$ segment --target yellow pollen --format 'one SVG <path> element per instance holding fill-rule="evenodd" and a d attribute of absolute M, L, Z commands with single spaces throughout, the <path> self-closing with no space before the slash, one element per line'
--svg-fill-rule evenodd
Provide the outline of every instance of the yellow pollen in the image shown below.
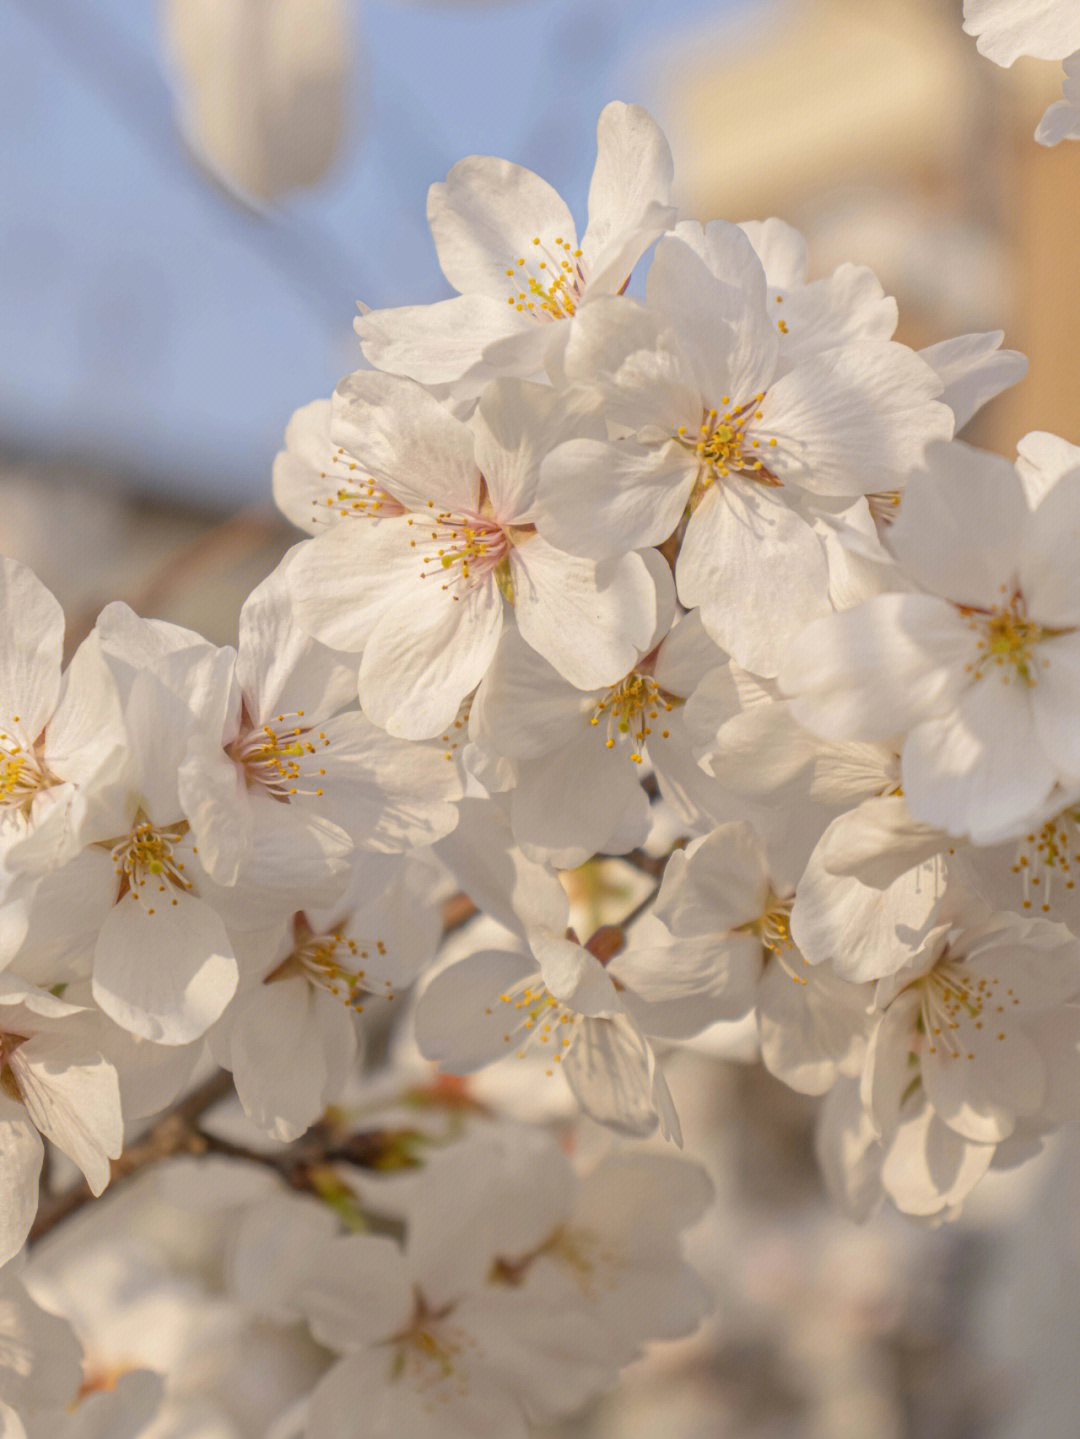
<path fill-rule="evenodd" d="M 650 721 L 672 712 L 685 702 L 682 698 L 663 690 L 651 675 L 632 671 L 598 702 L 589 716 L 589 724 L 595 728 L 606 724 L 605 748 L 609 751 L 615 750 L 620 739 L 628 739 L 631 746 L 629 757 L 636 765 L 643 762 L 642 750 L 653 731 Z M 668 737 L 669 730 L 661 731 L 662 737 Z"/>
<path fill-rule="evenodd" d="M 1025 685 L 1031 687 L 1037 683 L 1039 666 L 1036 662 L 1035 649 L 1042 640 L 1069 631 L 1044 627 L 1028 617 L 1024 597 L 1018 589 L 1009 594 L 1008 604 L 989 609 L 956 606 L 967 617 L 969 629 L 977 636 L 975 660 L 966 667 L 974 680 L 982 679 L 992 666 L 1004 671 L 1002 681 L 1007 684 L 1014 675 Z M 1047 661 L 1043 660 L 1042 667 L 1046 667 Z"/>
<path fill-rule="evenodd" d="M 583 295 L 587 272 L 580 249 L 575 249 L 564 237 L 556 237 L 549 248 L 538 235 L 531 238 L 534 254 L 528 262 L 524 256 L 516 258 L 515 265 L 506 270 L 507 277 L 514 279 L 518 285 L 507 298 L 507 304 L 534 321 L 544 323 L 571 318 L 575 313 Z M 521 273 L 527 264 L 531 268 Z"/>

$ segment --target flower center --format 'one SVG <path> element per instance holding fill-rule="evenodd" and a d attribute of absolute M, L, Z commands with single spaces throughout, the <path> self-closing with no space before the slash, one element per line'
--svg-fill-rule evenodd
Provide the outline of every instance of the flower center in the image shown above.
<path fill-rule="evenodd" d="M 144 819 L 120 840 L 104 842 L 104 847 L 109 848 L 118 883 L 116 903 L 129 893 L 142 903 L 148 914 L 153 914 L 157 895 L 166 895 L 173 906 L 178 903 L 175 892 L 188 893 L 194 886 L 184 875 L 185 864 L 175 856 L 175 848 L 188 832 L 189 826 L 184 820 L 169 828 L 159 829 Z"/>
<path fill-rule="evenodd" d="M 503 1037 L 505 1044 L 515 1046 L 518 1058 L 525 1058 L 530 1048 L 536 1045 L 550 1047 L 551 1064 L 561 1063 L 564 1051 L 570 1048 L 574 1029 L 582 1017 L 567 1008 L 551 994 L 538 973 L 523 980 L 506 992 L 499 994 L 499 1000 L 507 1009 L 507 1029 Z M 494 1014 L 494 1007 L 487 1007 L 486 1013 Z"/>
<path fill-rule="evenodd" d="M 760 391 L 751 401 L 733 405 L 729 396 L 721 397 L 722 410 L 706 409 L 696 435 L 685 425 L 680 425 L 673 438 L 677 444 L 696 457 L 699 467 L 698 479 L 690 503 L 691 510 L 695 507 L 706 489 L 719 478 L 725 478 L 733 472 L 772 486 L 780 483 L 754 452 L 760 450 L 764 442 L 769 447 L 777 447 L 776 438 L 764 439 L 755 433 L 756 422 L 763 420 L 763 413 L 758 407 L 766 396 Z"/>
<path fill-rule="evenodd" d="M 25 1042 L 25 1036 L 0 1031 L 0 1090 L 19 1103 L 24 1101 L 16 1078 L 10 1066 L 10 1058 L 18 1047 Z"/>
<path fill-rule="evenodd" d="M 580 248 L 573 248 L 571 241 L 556 236 L 551 249 L 537 236 L 532 239 L 527 254 L 519 257 L 504 273 L 516 283 L 506 302 L 517 312 L 525 314 L 540 324 L 573 317 L 582 298 L 587 275 L 587 268 Z"/>
<path fill-rule="evenodd" d="M 937 1054 L 940 1050 L 955 1058 L 975 1059 L 975 1055 L 964 1041 L 963 1031 L 966 1024 L 981 1032 L 987 1025 L 997 1024 L 996 1039 L 1002 1042 L 1006 1037 L 1006 1031 L 1001 1027 L 1006 1008 L 1020 1005 L 1012 988 L 1003 986 L 1003 980 L 991 975 L 975 975 L 964 967 L 962 960 L 951 959 L 947 949 L 930 972 L 914 982 L 921 994 L 918 1027 L 926 1038 L 929 1054 Z"/>
<path fill-rule="evenodd" d="M 1080 866 L 1080 808 L 1067 809 L 1048 820 L 1037 830 L 1028 833 L 1018 842 L 1012 872 L 1020 877 L 1023 895 L 1022 908 L 1031 910 L 1037 902 L 1041 913 L 1050 913 L 1052 888 L 1057 883 L 1061 883 L 1067 892 L 1075 889 L 1074 866 Z"/>
<path fill-rule="evenodd" d="M 1067 631 L 1047 628 L 1029 619 L 1023 594 L 1015 588 L 1009 596 L 1007 604 L 990 609 L 980 609 L 964 606 L 957 607 L 968 619 L 968 626 L 977 636 L 977 658 L 964 667 L 974 680 L 979 680 L 995 666 L 1003 670 L 1002 683 L 1009 683 L 1013 673 L 1029 688 L 1037 683 L 1039 665 L 1036 660 L 1035 649 L 1041 640 Z M 1050 661 L 1043 659 L 1040 666 L 1045 669 Z"/>
<path fill-rule="evenodd" d="M 394 1356 L 391 1372 L 391 1379 L 407 1378 L 420 1392 L 441 1387 L 449 1380 L 455 1381 L 452 1390 L 443 1393 L 446 1398 L 467 1392 L 468 1382 L 467 1373 L 463 1373 L 460 1362 L 468 1350 L 476 1348 L 476 1342 L 463 1330 L 449 1322 L 452 1305 L 433 1313 L 422 1296 L 418 1294 L 416 1313 L 408 1327 L 392 1337 Z"/>
<path fill-rule="evenodd" d="M 373 478 L 360 476 L 360 466 L 339 446 L 332 458 L 332 462 L 348 472 L 348 476 L 326 496 L 314 499 L 312 503 L 316 510 L 331 509 L 340 519 L 359 518 L 387 518 L 405 514 L 405 507 L 379 486 Z M 333 480 L 337 477 L 322 472 L 320 478 Z"/>
<path fill-rule="evenodd" d="M 359 941 L 338 930 L 320 933 L 312 932 L 301 917 L 295 927 L 295 947 L 282 963 L 266 978 L 266 983 L 299 975 L 316 987 L 325 990 L 359 1013 L 363 1011 L 362 998 L 366 995 L 376 994 L 388 1000 L 394 997 L 390 981 L 369 979 L 364 968 L 358 967 L 373 955 L 380 959 L 386 956 L 387 948 L 383 940 Z"/>
<path fill-rule="evenodd" d="M 0 806 L 19 810 L 27 815 L 37 791 L 59 783 L 58 779 L 47 771 L 32 745 L 28 745 L 15 733 L 3 729 L 0 733 Z M 19 716 L 12 716 L 10 723 L 14 726 L 20 723 Z"/>
<path fill-rule="evenodd" d="M 595 706 L 589 718 L 590 726 L 606 725 L 605 748 L 610 751 L 616 749 L 619 740 L 630 740 L 630 760 L 640 765 L 643 761 L 642 749 L 653 730 L 649 722 L 658 720 L 662 713 L 668 714 L 686 701 L 663 690 L 651 675 L 633 671 L 609 691 Z M 669 738 L 670 730 L 665 728 L 660 731 L 660 738 Z"/>
<path fill-rule="evenodd" d="M 286 802 L 297 795 L 322 796 L 323 790 L 319 782 L 326 772 L 317 762 L 319 750 L 329 747 L 330 741 L 324 733 L 304 724 L 295 725 L 289 721 L 305 719 L 303 710 L 290 714 L 278 714 L 272 722 L 255 727 L 245 714 L 241 734 L 226 747 L 226 753 L 242 767 L 247 787 L 264 790 L 277 800 Z"/>
<path fill-rule="evenodd" d="M 440 512 L 425 519 L 418 515 L 406 516 L 406 523 L 415 527 L 430 523 L 427 540 L 410 540 L 411 547 L 426 549 L 419 578 L 442 577 L 442 590 L 466 590 L 474 584 L 493 576 L 504 590 L 508 581 L 510 539 L 503 527 L 490 517 L 473 514 L 462 515 Z"/>
<path fill-rule="evenodd" d="M 738 927 L 738 931 L 755 934 L 760 938 L 763 948 L 776 957 L 794 948 L 790 927 L 790 917 L 795 897 L 782 898 L 770 890 L 764 909 L 758 918 Z M 798 982 L 805 982 L 799 975 L 785 964 L 785 968 Z"/>

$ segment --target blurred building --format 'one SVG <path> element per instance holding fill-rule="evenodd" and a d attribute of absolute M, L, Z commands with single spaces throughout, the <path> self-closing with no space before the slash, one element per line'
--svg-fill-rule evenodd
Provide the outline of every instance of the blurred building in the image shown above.
<path fill-rule="evenodd" d="M 860 0 L 764 0 L 710 30 L 677 36 L 658 67 L 656 111 L 672 140 L 684 214 L 737 219 L 778 215 L 805 231 L 810 241 L 812 273 L 821 275 L 845 259 L 869 264 L 900 302 L 902 339 L 917 346 L 970 330 L 1005 329 L 1008 345 L 1026 352 L 1032 364 L 1026 381 L 991 407 L 971 438 L 1007 453 L 1027 430 L 1050 429 L 1080 443 L 1080 392 L 1070 371 L 1080 319 L 1077 246 L 1080 233 L 1080 146 L 1043 149 L 1032 137 L 1042 110 L 1060 93 L 1061 67 L 1027 60 L 1005 72 L 984 59 L 962 29 L 961 0 L 895 0 L 877 7 Z"/>

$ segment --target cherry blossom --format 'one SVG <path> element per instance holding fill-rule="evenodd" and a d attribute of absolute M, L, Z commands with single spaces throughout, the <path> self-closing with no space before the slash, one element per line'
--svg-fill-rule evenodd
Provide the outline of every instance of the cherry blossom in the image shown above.
<path fill-rule="evenodd" d="M 595 296 L 621 293 L 641 255 L 675 222 L 677 212 L 669 203 L 673 164 L 667 142 L 649 115 L 639 107 L 616 102 L 604 107 L 597 128 L 598 154 L 588 197 L 588 225 L 579 242 L 568 206 L 544 180 L 518 164 L 478 155 L 457 163 L 444 182 L 430 187 L 428 216 L 443 272 L 460 297 L 431 305 L 367 312 L 355 322 L 365 357 L 375 368 L 434 383 L 507 373 L 528 378 L 556 364 L 572 320 L 583 303 Z"/>
<path fill-rule="evenodd" d="M 365 714 L 390 733 L 411 739 L 435 737 L 454 719 L 460 703 L 484 677 L 510 615 L 522 637 L 572 683 L 591 686 L 616 680 L 632 666 L 656 624 L 655 585 L 641 557 L 630 552 L 603 566 L 554 548 L 535 530 L 534 499 L 544 434 L 553 422 L 557 401 L 542 387 L 503 381 L 485 390 L 472 421 L 466 424 L 413 383 L 358 371 L 339 394 L 350 427 L 363 426 L 364 440 L 353 447 L 379 482 L 410 510 L 404 517 L 387 522 L 338 525 L 294 552 L 287 571 L 299 623 L 322 642 L 342 650 L 362 651 L 358 687 Z"/>
<path fill-rule="evenodd" d="M 647 281 L 645 307 L 609 298 L 584 310 L 566 350 L 565 369 L 570 380 L 602 392 L 609 421 L 623 427 L 619 440 L 570 439 L 542 464 L 537 525 L 551 541 L 581 555 L 612 556 L 625 547 L 664 542 L 689 515 L 676 570 L 679 598 L 700 612 L 708 633 L 739 663 L 760 674 L 775 674 L 784 639 L 794 636 L 793 616 L 810 617 L 828 610 L 826 556 L 814 526 L 815 508 L 852 500 L 873 486 L 886 489 L 902 486 L 930 439 L 952 436 L 953 414 L 938 402 L 942 381 L 915 353 L 891 341 L 859 339 L 808 354 L 787 369 L 782 364 L 779 326 L 769 306 L 765 273 L 745 234 L 735 226 L 716 221 L 703 228 L 686 222 L 659 245 Z M 778 564 L 783 566 L 785 585 L 774 583 Z"/>
<path fill-rule="evenodd" d="M 815 623 L 792 648 L 780 682 L 796 699 L 794 715 L 812 729 L 834 738 L 873 740 L 902 736 L 900 777 L 908 807 L 915 818 L 984 843 L 1018 833 L 1060 786 L 1068 796 L 1080 775 L 1080 746 L 1069 718 L 1077 690 L 1080 611 L 1067 558 L 1079 522 L 1070 485 L 1059 481 L 1032 509 L 1016 470 L 1005 462 L 958 445 L 934 449 L 931 468 L 912 481 L 888 540 L 909 590 L 881 596 Z M 983 522 L 974 535 L 967 526 L 972 504 Z"/>

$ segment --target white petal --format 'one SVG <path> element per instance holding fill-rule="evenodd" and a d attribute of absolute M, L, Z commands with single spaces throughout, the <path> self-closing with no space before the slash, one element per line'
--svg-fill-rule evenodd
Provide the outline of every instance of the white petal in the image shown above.
<path fill-rule="evenodd" d="M 981 1143 L 994 1143 L 1009 1136 L 1018 1116 L 1036 1112 L 1046 1090 L 1046 1071 L 1039 1051 L 1022 1029 L 1013 1022 L 1000 1029 L 993 1015 L 988 1013 L 984 1028 L 976 1030 L 974 1022 L 958 1016 L 959 1029 L 927 1045 L 920 1062 L 926 1096 L 943 1122 L 962 1137 Z"/>
<path fill-rule="evenodd" d="M 558 551 L 537 534 L 512 550 L 510 556 L 515 616 L 521 636 L 574 685 L 584 690 L 615 683 L 631 670 L 646 649 L 655 629 L 657 602 L 656 587 L 640 554 L 626 554 L 603 565 Z"/>
<path fill-rule="evenodd" d="M 365 1439 L 465 1439 L 528 1439 L 528 1429 L 517 1404 L 495 1375 L 470 1370 L 463 1393 L 453 1373 L 441 1377 L 433 1364 L 430 1375 L 422 1370 L 418 1381 L 395 1377 L 393 1348 L 378 1348 L 340 1361 L 325 1373 L 311 1394 L 306 1433 L 324 1439 L 356 1439 L 356 1416 L 362 1413 Z"/>
<path fill-rule="evenodd" d="M 472 156 L 455 163 L 444 183 L 431 185 L 428 197 L 428 217 L 443 273 L 459 293 L 485 295 L 504 301 L 517 286 L 505 273 L 520 256 L 530 260 L 532 253 L 557 252 L 556 237 L 576 245 L 574 221 L 564 201 L 549 184 L 524 167 L 491 156 Z"/>
<path fill-rule="evenodd" d="M 591 263 L 590 279 L 595 283 L 598 261 L 610 265 L 618 258 L 621 262 L 612 272 L 612 290 L 618 290 L 636 261 L 656 236 L 644 221 L 668 203 L 673 175 L 673 162 L 666 138 L 649 114 L 639 106 L 612 101 L 602 110 L 597 127 L 597 158 L 590 184 L 588 200 L 588 225 L 581 244 Z M 637 254 L 625 245 L 629 238 L 637 240 Z M 625 273 L 617 275 L 624 264 Z"/>
<path fill-rule="evenodd" d="M 630 549 L 661 542 L 674 532 L 693 487 L 697 468 L 683 449 L 672 443 L 644 446 L 631 439 L 613 442 L 579 438 L 558 446 L 541 464 L 541 484 L 537 498 L 537 524 L 543 536 L 563 550 L 600 559 L 622 556 Z"/>
<path fill-rule="evenodd" d="M 739 228 L 749 239 L 764 269 L 768 285 L 773 288 L 785 289 L 805 285 L 808 268 L 808 252 L 806 240 L 794 227 L 775 217 L 762 221 L 740 222 Z"/>
<path fill-rule="evenodd" d="M 453 383 L 473 373 L 486 375 L 485 349 L 519 339 L 545 338 L 540 327 L 501 298 L 470 294 L 430 304 L 377 310 L 358 317 L 354 323 L 365 359 L 378 369 L 428 384 Z"/>
<path fill-rule="evenodd" d="M 761 969 L 761 946 L 754 936 L 738 935 L 722 941 L 711 937 L 697 940 L 683 940 L 662 948 L 641 948 L 632 943 L 607 964 L 607 972 L 623 989 L 620 998 L 645 1035 L 673 1039 L 687 1039 L 718 1020 L 738 1018 L 753 1006 Z"/>
<path fill-rule="evenodd" d="M 0 1264 L 5 1264 L 18 1253 L 24 1244 L 37 1212 L 39 1175 L 44 1155 L 44 1145 L 24 1106 L 4 1094 L 0 1094 Z"/>
<path fill-rule="evenodd" d="M 486 748 L 492 748 L 499 754 L 516 760 L 540 758 L 569 743 L 569 736 L 583 730 L 597 696 L 584 694 L 559 675 L 533 648 L 526 644 L 515 628 L 505 629 L 495 659 L 473 702 L 470 719 L 471 734 Z"/>
<path fill-rule="evenodd" d="M 1034 661 L 1040 668 L 1037 681 L 1029 693 L 1035 728 L 1039 743 L 1055 769 L 1063 775 L 1080 776 L 1080 726 L 1076 721 L 1080 706 L 1080 639 L 1075 634 L 1044 640 L 1038 646 Z"/>
<path fill-rule="evenodd" d="M 493 579 L 483 577 L 459 594 L 454 587 L 440 588 L 439 572 L 430 576 L 430 593 L 416 598 L 408 608 L 396 607 L 383 613 L 364 650 L 360 670 L 360 700 L 366 714 L 378 725 L 399 738 L 418 739 L 435 737 L 455 719 L 459 705 L 484 676 L 494 656 L 503 624 L 503 599 Z"/>
<path fill-rule="evenodd" d="M 808 524 L 769 489 L 732 476 L 711 487 L 692 516 L 677 563 L 676 576 L 680 600 L 689 607 L 700 607 L 702 623 L 715 641 L 740 665 L 766 677 L 776 675 L 781 657 L 812 618 L 829 613 L 827 564 L 823 544 Z"/>
<path fill-rule="evenodd" d="M 993 1144 L 976 1144 L 961 1138 L 942 1121 L 926 1101 L 915 1098 L 910 1102 L 890 1144 L 880 1172 L 884 1190 L 902 1212 L 918 1216 L 932 1216 L 960 1203 L 986 1173 L 994 1154 Z"/>
<path fill-rule="evenodd" d="M 525 857 L 515 844 L 504 810 L 490 800 L 469 799 L 459 802 L 459 826 L 436 847 L 436 854 L 445 862 L 469 897 L 498 923 L 523 935 L 527 929 L 544 928 L 559 932 L 567 925 L 568 903 L 564 889 L 550 869 Z"/>
<path fill-rule="evenodd" d="M 421 1052 L 451 1073 L 468 1073 L 517 1050 L 518 1045 L 515 1030 L 519 1022 L 511 1004 L 499 998 L 531 975 L 536 975 L 537 987 L 541 984 L 534 959 L 527 955 L 493 951 L 477 953 L 436 974 L 421 994 L 415 1013 L 415 1035 Z"/>
<path fill-rule="evenodd" d="M 0 557 L 0 615 L 5 643 L 0 651 L 0 691 L 5 701 L 0 723 L 9 733 L 31 746 L 39 737 L 55 705 L 59 691 L 65 616 L 58 602 L 29 568 L 8 557 Z"/>
<path fill-rule="evenodd" d="M 62 1032 L 34 1035 L 16 1050 L 10 1062 L 28 1113 L 38 1129 L 81 1168 L 93 1193 L 100 1194 L 110 1178 L 109 1158 L 118 1158 L 124 1144 L 117 1070 L 99 1054 L 73 1048 L 72 1041 Z"/>
<path fill-rule="evenodd" d="M 1077 502 L 1077 481 L 1080 476 L 1080 464 L 1062 477 L 1039 501 L 1028 523 L 1018 570 L 1018 579 L 1031 617 L 1044 625 L 1059 627 L 1080 626 L 1080 585 L 1072 562 L 1080 536 L 1080 507 Z"/>
<path fill-rule="evenodd" d="M 340 1093 L 357 1052 L 356 1033 L 351 1013 L 340 1000 L 314 989 L 299 976 L 259 985 L 238 1013 L 230 1031 L 229 1059 L 239 1099 L 251 1120 L 277 1140 L 288 1142 L 302 1135 Z"/>
<path fill-rule="evenodd" d="M 517 783 L 511 793 L 511 822 L 519 844 L 558 852 L 584 854 L 583 863 L 594 854 L 622 852 L 645 841 L 650 823 L 650 804 L 640 784 L 639 769 L 619 747 L 610 752 L 585 718 L 573 717 L 580 731 L 576 739 L 538 760 L 520 762 L 516 768 Z"/>
<path fill-rule="evenodd" d="M 767 449 L 767 466 L 781 479 L 796 483 L 818 495 L 861 495 L 871 488 L 887 489 L 902 483 L 921 460 L 927 441 L 952 439 L 953 413 L 936 399 L 943 386 L 934 371 L 912 351 L 899 344 L 862 341 L 816 357 L 797 366 L 773 384 L 760 405 L 762 417 L 751 429 L 763 441 L 778 441 Z"/>
<path fill-rule="evenodd" d="M 863 884 L 883 888 L 893 884 L 907 870 L 934 858 L 944 848 L 941 831 L 913 820 L 901 795 L 885 795 L 866 799 L 853 810 L 833 821 L 822 840 L 822 861 L 824 870 L 831 875 L 857 877 Z"/>
<path fill-rule="evenodd" d="M 460 796 L 460 783 L 454 768 L 438 749 L 418 746 L 385 734 L 360 713 L 350 711 L 325 722 L 319 730 L 322 745 L 319 786 L 324 793 L 306 798 L 305 807 L 343 828 L 355 843 L 366 849 L 395 853 L 440 839 L 457 824 L 457 813 L 450 802 Z"/>
<path fill-rule="evenodd" d="M 628 298 L 600 295 L 581 306 L 569 334 L 564 357 L 565 374 L 571 381 L 598 389 L 606 399 L 608 418 L 634 432 L 647 428 L 672 435 L 681 423 L 699 425 L 704 401 L 697 376 L 673 331 L 665 326 L 653 311 Z"/>
<path fill-rule="evenodd" d="M 249 594 L 240 613 L 237 676 L 251 720 L 260 725 L 281 712 L 291 715 L 300 710 L 322 715 L 334 713 L 355 696 L 355 661 L 350 657 L 326 648 L 297 627 L 293 618 L 291 596 L 284 566 L 280 566 Z"/>
<path fill-rule="evenodd" d="M 479 474 L 473 454 L 472 436 L 467 426 L 420 385 L 404 378 L 361 369 L 339 383 L 333 399 L 332 436 L 359 463 L 362 475 L 370 474 L 410 509 L 422 509 L 432 500 L 438 509 L 456 512 L 475 509 L 479 492 Z"/>
<path fill-rule="evenodd" d="M 993 608 L 1002 602 L 1002 585 L 1010 582 L 1016 569 L 1020 540 L 1028 526 L 1029 512 L 1022 485 L 1014 467 L 1003 459 L 956 443 L 932 446 L 927 456 L 928 468 L 912 477 L 905 491 L 899 515 L 889 533 L 888 546 L 909 575 L 924 588 L 958 603 Z M 972 535 L 972 515 L 979 514 L 977 537 Z"/>
<path fill-rule="evenodd" d="M 840 1080 L 826 1097 L 819 1111 L 815 1140 L 815 1150 L 826 1186 L 833 1199 L 850 1218 L 859 1223 L 867 1219 L 881 1199 L 880 1169 L 882 1153 L 875 1129 L 859 1097 L 859 1087 L 856 1082 Z"/>
<path fill-rule="evenodd" d="M 836 1081 L 841 1068 L 856 1055 L 865 1027 L 866 993 L 823 970 L 799 973 L 801 957 L 793 950 L 785 954 L 786 966 L 774 957 L 767 963 L 758 992 L 758 1018 L 762 1058 L 769 1071 L 799 1093 L 822 1094 Z"/>
<path fill-rule="evenodd" d="M 760 918 L 770 887 L 762 842 L 749 823 L 737 821 L 722 825 L 686 851 L 676 851 L 669 860 L 654 911 L 676 935 L 691 937 L 698 935 L 721 935 Z"/>
<path fill-rule="evenodd" d="M 967 680 L 964 667 L 976 654 L 972 633 L 952 605 L 930 596 L 891 593 L 810 624 L 787 651 L 780 675 L 780 688 L 796 698 L 792 708 L 796 719 L 815 732 L 836 739 L 888 740 L 950 706 Z"/>
<path fill-rule="evenodd" d="M 692 364 L 699 391 L 710 407 L 720 408 L 723 395 L 742 405 L 767 388 L 774 376 L 779 342 L 765 304 L 765 275 L 750 243 L 738 227 L 716 220 L 703 229 L 694 225 L 679 225 L 674 236 L 659 243 L 647 280 L 648 307 L 671 318 L 681 349 Z"/>
<path fill-rule="evenodd" d="M 297 1305 L 307 1317 L 316 1340 L 340 1352 L 359 1350 L 380 1339 L 392 1336 L 407 1324 L 413 1313 L 414 1301 L 404 1257 L 397 1243 L 389 1238 L 368 1234 L 352 1234 L 315 1249 L 310 1255 L 296 1295 Z"/>
<path fill-rule="evenodd" d="M 1049 796 L 1056 780 L 1056 770 L 1038 744 L 1030 693 L 1019 680 L 1008 684 L 996 669 L 971 685 L 960 696 L 956 712 L 928 720 L 912 730 L 903 746 L 901 768 L 904 793 L 912 817 L 955 834 L 968 834 L 976 844 L 989 844 L 1015 833 Z"/>
<path fill-rule="evenodd" d="M 206 904 L 181 894 L 173 904 L 165 894 L 152 913 L 130 894 L 112 909 L 102 926 L 95 953 L 93 988 L 94 1000 L 117 1024 L 135 1034 L 162 1044 L 186 1044 L 202 1035 L 223 1011 L 236 989 L 239 973 L 221 918 Z"/>
<path fill-rule="evenodd" d="M 997 64 L 1008 67 L 1023 54 L 1042 59 L 1062 59 L 1080 48 L 1080 18 L 1071 5 L 1060 0 L 965 0 L 963 29 L 969 34 L 978 36 L 978 50 Z"/>
<path fill-rule="evenodd" d="M 960 431 L 986 403 L 1007 388 L 1023 379 L 1028 369 L 1028 360 L 1019 352 L 1001 349 L 1004 331 L 959 336 L 922 349 L 919 354 L 943 380 L 946 388 L 939 399 L 953 410 L 956 432 Z"/>
<path fill-rule="evenodd" d="M 320 513 L 341 482 L 338 474 L 329 474 L 334 464 L 334 448 L 329 433 L 331 405 L 329 400 L 318 399 L 296 410 L 290 419 L 285 431 L 285 448 L 275 456 L 272 474 L 273 497 L 279 509 L 298 528 L 315 533 L 321 528 L 322 520 Z"/>
<path fill-rule="evenodd" d="M 814 964 L 829 963 L 836 975 L 857 984 L 902 970 L 932 924 L 944 882 L 934 862 L 907 868 L 902 857 L 896 862 L 897 878 L 888 886 L 872 887 L 851 876 L 830 874 L 825 866 L 826 840 L 817 846 L 798 885 L 791 917 L 792 934 L 808 960 Z M 833 825 L 838 826 L 849 817 L 841 816 Z"/>
<path fill-rule="evenodd" d="M 566 1078 L 584 1111 L 597 1122 L 631 1135 L 648 1135 L 660 1124 L 662 1132 L 681 1145 L 681 1133 L 667 1087 L 648 1044 L 627 1018 L 620 1016 L 614 1019 L 585 1020 L 577 1029 L 562 1066 Z"/>

